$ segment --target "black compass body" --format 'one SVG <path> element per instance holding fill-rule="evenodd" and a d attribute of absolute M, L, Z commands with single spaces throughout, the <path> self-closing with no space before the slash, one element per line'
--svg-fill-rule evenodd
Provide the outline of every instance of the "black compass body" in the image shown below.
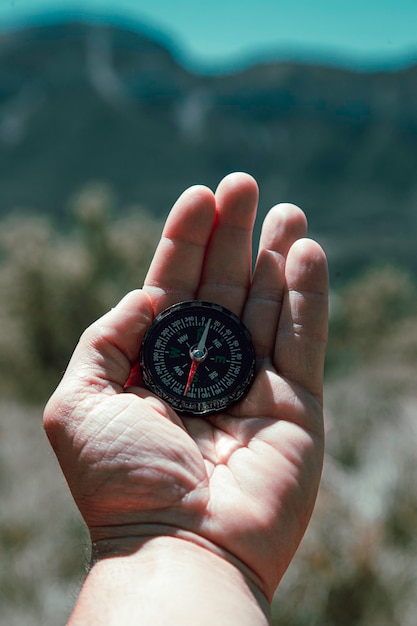
<path fill-rule="evenodd" d="M 249 332 L 238 317 L 227 309 L 217 304 L 201 301 L 187 301 L 172 306 L 157 316 L 144 337 L 140 358 L 140 363 L 144 385 L 178 412 L 193 415 L 206 415 L 222 411 L 240 399 L 247 391 L 253 379 L 255 368 L 255 355 Z"/>

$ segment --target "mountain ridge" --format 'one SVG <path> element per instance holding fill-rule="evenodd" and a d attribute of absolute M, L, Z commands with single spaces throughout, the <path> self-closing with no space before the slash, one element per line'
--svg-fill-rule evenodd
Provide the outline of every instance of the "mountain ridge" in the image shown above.
<path fill-rule="evenodd" d="M 275 202 L 290 201 L 298 204 L 307 212 L 313 233 L 327 244 L 337 272 L 354 272 L 354 267 L 389 260 L 417 270 L 413 256 L 417 221 L 414 209 L 417 198 L 417 184 L 414 179 L 417 133 L 417 67 L 364 74 L 340 68 L 281 62 L 264 62 L 227 75 L 196 74 L 183 67 L 164 40 L 125 27 L 77 21 L 35 26 L 0 35 L 0 216 L 19 208 L 29 208 L 65 221 L 68 199 L 90 181 L 106 181 L 114 190 L 122 207 L 140 203 L 158 217 L 164 216 L 179 193 L 187 186 L 199 182 L 213 187 L 231 170 L 246 170 L 257 178 L 261 190 L 260 219 Z"/>

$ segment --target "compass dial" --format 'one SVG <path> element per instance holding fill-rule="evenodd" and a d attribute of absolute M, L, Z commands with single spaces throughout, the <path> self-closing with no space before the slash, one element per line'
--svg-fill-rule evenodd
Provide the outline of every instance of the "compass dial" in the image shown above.
<path fill-rule="evenodd" d="M 222 411 L 240 399 L 248 389 L 253 379 L 255 367 L 255 355 L 249 332 L 238 317 L 227 309 L 217 304 L 201 301 L 189 301 L 174 305 L 157 316 L 145 335 L 141 349 L 140 362 L 144 385 L 178 412 L 193 415 L 205 415 Z"/>

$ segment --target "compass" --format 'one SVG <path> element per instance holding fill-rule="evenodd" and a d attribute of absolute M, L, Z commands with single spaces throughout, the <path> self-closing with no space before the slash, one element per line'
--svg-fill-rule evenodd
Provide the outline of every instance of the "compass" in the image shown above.
<path fill-rule="evenodd" d="M 249 331 L 238 317 L 226 308 L 213 303 L 202 301 L 185 301 L 170 307 L 157 316 L 147 331 L 143 340 L 140 358 L 140 364 L 144 385 L 178 412 L 193 415 L 206 415 L 222 411 L 240 399 L 248 390 L 253 379 L 255 368 L 255 355 Z"/>

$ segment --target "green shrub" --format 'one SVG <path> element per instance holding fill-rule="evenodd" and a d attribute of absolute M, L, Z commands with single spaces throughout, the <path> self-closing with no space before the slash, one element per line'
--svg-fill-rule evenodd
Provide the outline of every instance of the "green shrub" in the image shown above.
<path fill-rule="evenodd" d="M 0 286 L 1 290 L 0 317 L 2 328 L 0 343 L 0 365 L 4 373 L 0 384 L 3 392 L 27 400 L 44 400 L 58 382 L 81 332 L 94 320 L 114 305 L 125 292 L 142 285 L 145 273 L 161 227 L 150 219 L 143 210 L 139 210 L 122 219 L 111 219 L 111 198 L 104 187 L 92 187 L 83 191 L 73 202 L 74 228 L 67 234 L 56 231 L 45 217 L 27 217 L 11 218 L 2 223 L 0 239 L 2 262 L 0 268 Z"/>
<path fill-rule="evenodd" d="M 331 372 L 334 368 L 347 368 L 351 365 L 357 366 L 358 362 L 373 360 L 378 354 L 383 342 L 395 344 L 393 336 L 413 320 L 417 321 L 417 290 L 411 275 L 401 269 L 390 266 L 371 268 L 362 276 L 338 293 L 334 294 L 332 300 L 327 359 L 327 371 Z"/>

